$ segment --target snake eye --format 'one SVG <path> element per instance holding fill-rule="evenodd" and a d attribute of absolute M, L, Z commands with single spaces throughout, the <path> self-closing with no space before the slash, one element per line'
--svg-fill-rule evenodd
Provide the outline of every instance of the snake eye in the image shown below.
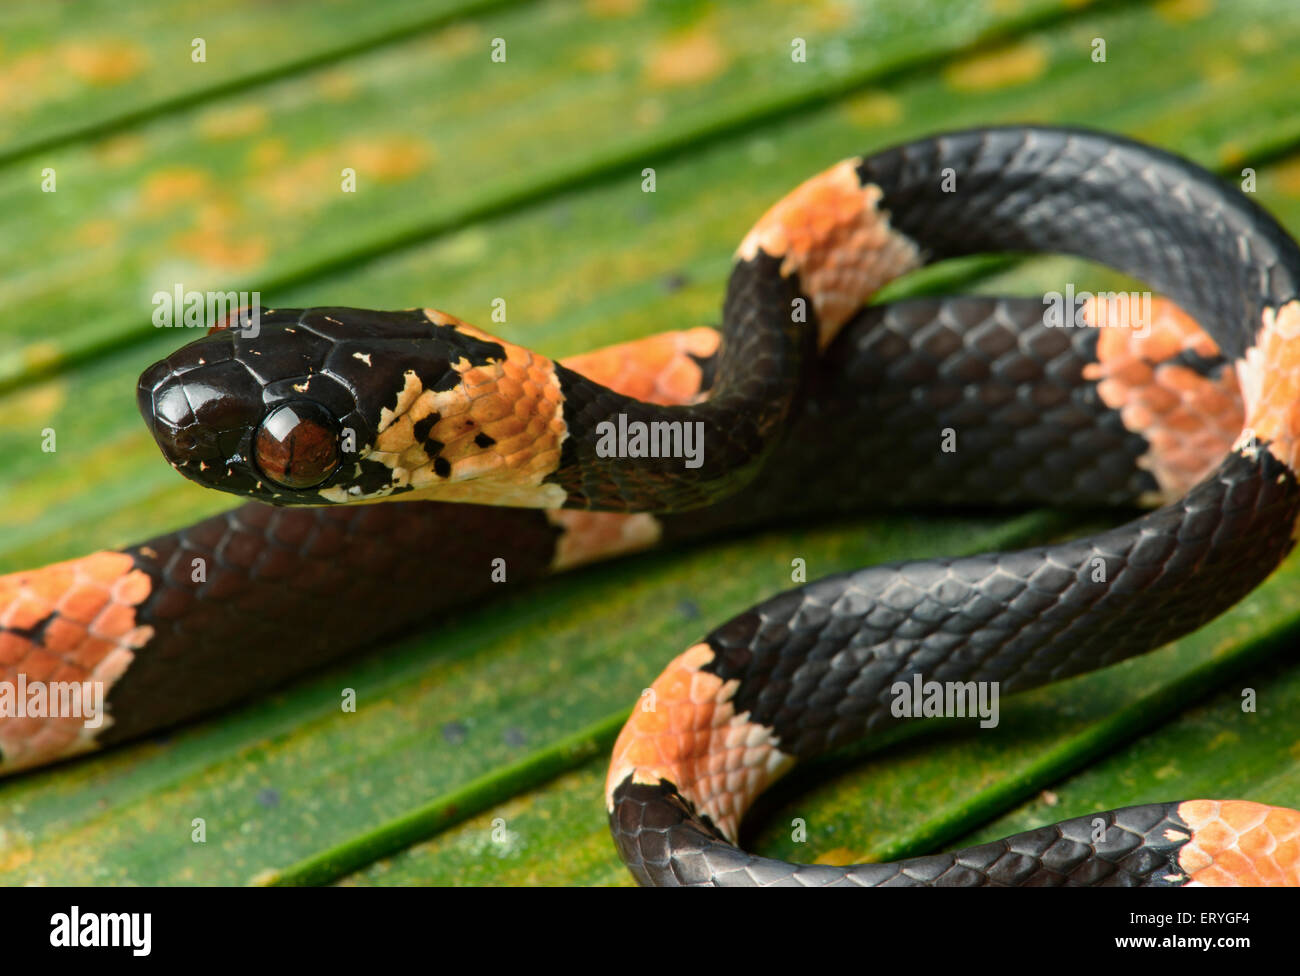
<path fill-rule="evenodd" d="M 318 485 L 331 475 L 341 462 L 340 439 L 337 421 L 323 406 L 309 401 L 301 401 L 279 405 L 267 414 L 256 435 L 254 449 L 256 465 L 271 483 L 291 489 L 306 489 Z"/>

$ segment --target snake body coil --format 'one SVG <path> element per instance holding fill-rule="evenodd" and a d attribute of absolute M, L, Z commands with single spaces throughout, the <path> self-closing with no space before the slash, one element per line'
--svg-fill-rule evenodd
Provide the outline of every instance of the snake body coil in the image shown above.
<path fill-rule="evenodd" d="M 638 881 L 649 884 L 1300 884 L 1300 813 L 1243 801 L 1159 802 L 1065 822 L 984 846 L 889 864 L 799 866 L 749 855 L 733 844 L 752 799 L 794 763 L 900 720 L 891 708 L 900 682 L 995 683 L 1007 694 L 1140 655 L 1201 626 L 1258 586 L 1291 550 L 1300 504 L 1300 248 L 1264 211 L 1196 166 L 1159 150 L 1098 132 L 1017 126 L 945 134 L 842 163 L 799 187 L 764 216 L 739 247 L 719 330 L 689 329 L 555 363 L 437 311 L 380 312 L 327 308 L 265 312 L 253 330 L 221 329 L 179 351 L 140 377 L 140 406 L 166 458 L 190 479 L 262 502 L 138 546 L 0 579 L 0 667 L 86 676 L 108 684 L 112 727 L 90 735 L 77 724 L 0 725 L 0 770 L 24 768 L 142 733 L 217 706 L 489 589 L 488 561 L 506 555 L 513 581 L 671 540 L 787 516 L 885 503 L 1141 503 L 1161 506 L 1133 522 L 1090 538 L 1016 552 L 889 564 L 826 578 L 772 598 L 718 627 L 672 662 L 652 686 L 653 709 L 636 708 L 614 747 L 606 796 L 615 843 Z M 1040 300 L 952 298 L 863 307 L 886 282 L 938 259 L 994 251 L 1064 252 L 1116 266 L 1169 295 L 1146 315 L 1096 301 L 1069 307 L 1052 329 Z M 608 431 L 699 432 L 698 464 L 646 451 L 608 451 Z M 382 599 L 394 612 L 380 622 L 355 610 Z M 188 575 L 195 557 L 214 563 L 201 585 Z M 957 452 L 939 450 L 943 430 L 962 438 Z M 348 505 L 403 498 L 409 505 Z M 886 456 L 889 477 L 870 477 Z"/>

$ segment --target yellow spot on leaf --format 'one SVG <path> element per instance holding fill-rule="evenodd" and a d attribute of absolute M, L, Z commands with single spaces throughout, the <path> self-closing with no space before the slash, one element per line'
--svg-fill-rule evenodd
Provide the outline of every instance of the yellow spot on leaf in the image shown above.
<path fill-rule="evenodd" d="M 1000 89 L 1026 83 L 1040 77 L 1046 69 L 1048 60 L 1044 47 L 1036 41 L 1020 41 L 989 53 L 977 55 L 950 65 L 944 72 L 945 81 L 956 91 L 974 92 Z"/>
<path fill-rule="evenodd" d="M 381 183 L 398 182 L 409 178 L 426 167 L 434 155 L 432 149 L 424 142 L 408 136 L 399 135 L 381 139 L 369 139 L 348 144 L 342 151 L 343 164 L 354 167 L 357 171 L 359 179 L 369 178 Z"/>
<path fill-rule="evenodd" d="M 815 859 L 814 863 L 827 865 L 842 866 L 857 863 L 861 860 L 861 855 L 848 848 L 841 847 L 831 849 L 822 853 Z"/>
<path fill-rule="evenodd" d="M 256 192 L 276 214 L 310 214 L 343 198 L 343 169 L 355 169 L 358 193 L 378 185 L 403 181 L 426 169 L 437 158 L 433 147 L 425 141 L 405 134 L 382 137 L 357 138 L 340 145 L 330 146 L 299 154 L 290 154 L 279 143 L 263 143 L 253 149 L 254 164 L 265 171 L 253 182 Z"/>
<path fill-rule="evenodd" d="M 66 385 L 61 381 L 53 381 L 14 393 L 0 400 L 0 426 L 10 427 L 42 425 L 50 421 L 66 401 Z"/>
<path fill-rule="evenodd" d="M 1300 159 L 1293 158 L 1272 168 L 1272 178 L 1281 192 L 1289 196 L 1300 197 Z"/>
<path fill-rule="evenodd" d="M 0 872 L 6 872 L 14 870 L 27 864 L 33 859 L 34 853 L 33 848 L 28 844 L 10 840 L 7 831 L 4 836 L 0 838 Z"/>
<path fill-rule="evenodd" d="M 328 153 L 318 150 L 291 156 L 286 153 L 279 164 L 269 163 L 265 174 L 254 182 L 257 193 L 264 198 L 275 213 L 284 214 L 312 212 L 341 196 L 342 163 L 335 165 L 336 160 Z M 259 163 L 280 153 L 283 146 L 262 146 L 254 150 Z"/>
<path fill-rule="evenodd" d="M 1221 161 L 1225 166 L 1235 165 L 1241 162 L 1245 157 L 1245 152 L 1240 143 L 1234 142 L 1228 142 L 1221 146 L 1218 154 Z"/>
<path fill-rule="evenodd" d="M 194 258 L 215 270 L 242 270 L 257 266 L 264 261 L 267 253 L 267 242 L 263 236 L 245 234 L 236 239 L 227 239 L 195 230 L 174 236 L 170 242 L 178 252 Z"/>
<path fill-rule="evenodd" d="M 447 27 L 442 31 L 432 35 L 427 44 L 428 50 L 435 56 L 442 58 L 476 55 L 487 47 L 488 38 L 482 28 L 472 22 L 464 22 Z"/>
<path fill-rule="evenodd" d="M 1224 83 L 1232 80 L 1240 74 L 1240 64 L 1231 58 L 1219 56 L 1206 59 L 1203 72 L 1206 80 L 1212 83 Z"/>
<path fill-rule="evenodd" d="M 137 134 L 127 133 L 106 138 L 102 141 L 94 144 L 93 151 L 97 160 L 105 164 L 120 167 L 128 166 L 136 163 L 143 157 L 146 148 L 144 139 Z"/>
<path fill-rule="evenodd" d="M 87 42 L 75 42 L 64 46 L 61 60 L 75 77 L 90 84 L 107 86 L 119 84 L 133 78 L 142 71 L 148 59 L 144 50 L 134 43 L 118 40 L 104 40 L 93 43 Z"/>
<path fill-rule="evenodd" d="M 49 51 L 29 51 L 14 55 L 6 55 L 0 62 L 0 104 L 9 112 L 15 112 L 20 109 L 27 110 L 37 105 L 49 86 L 50 80 L 59 78 L 51 62 L 52 58 Z"/>
<path fill-rule="evenodd" d="M 827 32 L 845 27 L 854 19 L 855 9 L 848 4 L 841 2 L 825 2 L 817 5 L 810 11 L 810 22 L 821 32 Z"/>
<path fill-rule="evenodd" d="M 79 245 L 89 248 L 105 247 L 116 242 L 120 236 L 119 225 L 113 221 L 106 219 L 93 219 L 80 224 L 73 232 L 73 238 Z"/>
<path fill-rule="evenodd" d="M 1243 53 L 1252 54 L 1262 54 L 1273 50 L 1278 45 L 1278 36 L 1261 24 L 1255 23 L 1249 23 L 1240 33 L 1237 38 L 1237 45 Z"/>
<path fill-rule="evenodd" d="M 213 109 L 203 113 L 198 119 L 198 128 L 201 135 L 209 140 L 226 140 L 248 136 L 266 128 L 268 119 L 266 110 L 261 105 L 247 104 L 238 107 Z"/>
<path fill-rule="evenodd" d="M 646 128 L 655 126 L 661 123 L 665 116 L 665 110 L 663 102 L 656 98 L 648 98 L 642 100 L 637 106 L 633 115 L 635 121 L 638 125 Z"/>
<path fill-rule="evenodd" d="M 1206 747 L 1207 751 L 1211 751 L 1226 746 L 1234 745 L 1239 742 L 1241 738 L 1239 734 L 1230 730 L 1224 730 L 1216 734 Z"/>
<path fill-rule="evenodd" d="M 171 167 L 154 172 L 147 177 L 141 192 L 141 202 L 146 212 L 157 213 L 182 204 L 192 203 L 202 198 L 209 192 L 210 184 L 209 174 L 205 171 L 194 167 Z"/>
<path fill-rule="evenodd" d="M 196 260 L 215 272 L 224 272 L 246 270 L 261 264 L 266 258 L 268 246 L 265 236 L 249 230 L 242 211 L 233 202 L 211 199 L 198 208 L 194 228 L 172 236 L 168 244 L 170 250 Z"/>
<path fill-rule="evenodd" d="M 31 368 L 41 368 L 57 362 L 61 357 L 61 349 L 53 342 L 46 341 L 33 343 L 24 348 L 22 355 L 25 365 Z"/>
<path fill-rule="evenodd" d="M 850 99 L 843 111 L 852 124 L 862 127 L 878 127 L 897 123 L 902 118 L 903 110 L 901 102 L 896 98 L 884 92 L 866 92 Z"/>
<path fill-rule="evenodd" d="M 287 147 L 283 140 L 276 138 L 260 141 L 250 149 L 248 155 L 248 161 L 252 167 L 262 169 L 273 167 L 279 164 L 287 155 Z"/>
<path fill-rule="evenodd" d="M 350 99 L 355 93 L 358 87 L 357 78 L 354 72 L 341 68 L 337 68 L 325 72 L 318 78 L 316 88 L 319 94 L 327 100 L 338 102 Z"/>
<path fill-rule="evenodd" d="M 678 35 L 653 46 L 649 55 L 646 67 L 646 78 L 651 85 L 662 87 L 699 84 L 717 76 L 726 68 L 728 61 L 726 54 L 711 32 L 701 27 Z"/>
<path fill-rule="evenodd" d="M 592 45 L 583 48 L 577 52 L 575 59 L 575 65 L 582 70 L 598 73 L 606 73 L 612 71 L 618 63 L 618 50 L 611 45 Z"/>
<path fill-rule="evenodd" d="M 1154 5 L 1156 12 L 1166 20 L 1177 23 L 1183 23 L 1207 16 L 1213 9 L 1212 0 L 1162 0 Z"/>
<path fill-rule="evenodd" d="M 492 241 L 479 225 L 475 226 L 450 236 L 444 240 L 437 252 L 440 265 L 446 267 L 454 267 L 458 265 L 468 266 L 480 263 L 488 257 Z"/>
<path fill-rule="evenodd" d="M 642 0 L 587 0 L 586 9 L 592 15 L 602 17 L 616 17 L 629 16 L 639 11 L 643 5 Z"/>

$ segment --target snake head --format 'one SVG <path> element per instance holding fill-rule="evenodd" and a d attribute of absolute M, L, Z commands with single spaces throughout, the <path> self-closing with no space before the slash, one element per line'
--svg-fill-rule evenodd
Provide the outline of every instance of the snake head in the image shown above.
<path fill-rule="evenodd" d="M 257 330 L 217 329 L 145 370 L 136 389 L 140 409 L 165 458 L 186 477 L 205 486 L 279 505 L 318 505 L 378 499 L 415 490 L 376 445 L 380 433 L 409 408 L 409 390 L 448 388 L 461 380 L 455 366 L 504 355 L 499 346 L 436 320 L 423 310 L 383 312 L 344 308 L 262 310 Z"/>

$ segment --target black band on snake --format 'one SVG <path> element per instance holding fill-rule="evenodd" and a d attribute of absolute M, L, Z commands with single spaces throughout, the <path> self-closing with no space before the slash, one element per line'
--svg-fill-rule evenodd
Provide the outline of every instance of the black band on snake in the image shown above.
<path fill-rule="evenodd" d="M 882 504 L 1138 503 L 1161 506 L 1130 524 L 1084 539 L 1024 551 L 890 564 L 829 577 L 777 596 L 721 625 L 673 661 L 629 720 L 615 747 L 605 797 L 619 854 L 644 884 L 1200 885 L 1300 883 L 1300 813 L 1238 800 L 1165 801 L 1064 822 L 981 847 L 887 864 L 806 867 L 753 856 L 733 844 L 752 799 L 793 764 L 895 722 L 895 686 L 920 680 L 1021 691 L 1143 654 L 1201 626 L 1258 586 L 1291 550 L 1300 508 L 1300 248 L 1252 201 L 1186 160 L 1123 138 L 1085 131 L 1021 126 L 942 134 L 837 165 L 796 189 L 763 217 L 739 246 L 719 328 L 674 332 L 556 363 L 436 311 L 377 312 L 338 308 L 268 311 L 189 344 L 141 376 L 139 404 L 166 458 L 189 479 L 255 500 L 235 511 L 139 546 L 0 578 L 0 669 L 86 676 L 107 683 L 112 725 L 96 733 L 52 720 L 35 727 L 0 723 L 0 770 L 14 771 L 131 737 L 217 707 L 489 590 L 488 561 L 505 555 L 517 580 L 668 541 L 796 515 Z M 1054 323 L 1039 299 L 943 298 L 866 307 L 880 286 L 925 264 L 954 256 L 1003 251 L 1068 253 L 1118 267 L 1169 296 L 1148 307 L 1101 300 L 1066 308 Z M 202 585 L 190 581 L 194 557 L 214 563 Z M 959 451 L 939 450 L 943 430 L 962 438 Z M 383 598 L 385 620 L 356 611 Z"/>

